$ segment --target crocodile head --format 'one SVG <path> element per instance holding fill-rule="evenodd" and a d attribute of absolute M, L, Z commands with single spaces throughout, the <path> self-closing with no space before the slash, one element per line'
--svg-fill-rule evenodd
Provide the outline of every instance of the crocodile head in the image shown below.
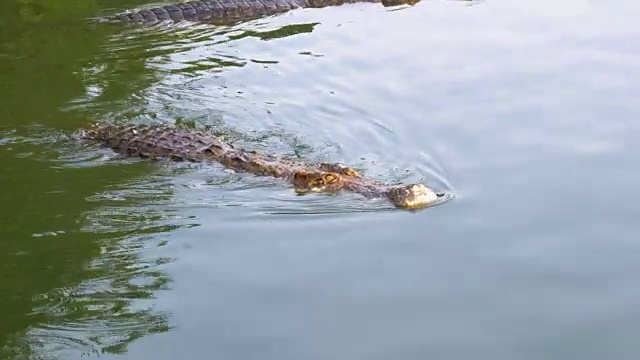
<path fill-rule="evenodd" d="M 368 188 L 374 192 L 386 192 L 386 196 L 390 199 L 393 204 L 398 207 L 411 209 L 424 207 L 432 204 L 438 197 L 433 191 L 422 184 L 413 184 L 413 185 L 393 187 L 390 188 L 375 186 Z M 319 167 L 321 171 L 336 173 L 341 176 L 340 182 L 343 187 L 349 188 L 358 187 L 359 180 L 362 176 L 359 172 L 352 168 L 339 163 L 321 163 Z M 337 189 L 338 185 L 332 185 Z"/>
<path fill-rule="evenodd" d="M 435 202 L 438 197 L 436 193 L 422 184 L 412 184 L 410 185 L 393 187 L 387 191 L 387 197 L 395 206 L 405 208 L 414 209 L 427 206 Z"/>
<path fill-rule="evenodd" d="M 317 171 L 299 170 L 294 174 L 292 182 L 296 193 L 301 194 L 325 192 L 336 192 L 343 189 L 349 189 L 360 188 L 360 193 L 368 193 L 375 196 L 375 194 L 385 196 L 397 207 L 411 209 L 415 209 L 425 207 L 434 203 L 438 198 L 437 194 L 422 184 L 414 184 L 403 186 L 398 186 L 388 187 L 384 185 L 368 184 L 362 184 L 357 178 L 361 176 L 356 171 L 355 175 L 349 175 L 353 169 L 347 167 L 333 168 L 326 166 Z M 337 172 L 321 170 L 328 170 L 333 169 Z M 332 164 L 329 166 L 337 166 Z"/>
<path fill-rule="evenodd" d="M 344 185 L 340 175 L 338 173 L 323 171 L 316 171 L 298 170 L 293 176 L 292 182 L 296 193 L 303 194 L 317 192 L 334 192 L 340 190 Z"/>

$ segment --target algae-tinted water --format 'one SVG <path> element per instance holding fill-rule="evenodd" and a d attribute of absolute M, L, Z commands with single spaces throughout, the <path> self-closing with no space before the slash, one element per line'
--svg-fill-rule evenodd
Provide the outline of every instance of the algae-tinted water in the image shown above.
<path fill-rule="evenodd" d="M 212 358 L 219 359 L 628 359 L 638 354 L 638 240 L 640 136 L 638 95 L 640 7 L 632 2 L 548 1 L 428 1 L 393 12 L 373 3 L 304 10 L 227 27 L 199 25 L 144 28 L 94 25 L 82 19 L 144 4 L 140 1 L 4 0 L 0 10 L 0 359 L 80 358 L 86 355 L 138 359 Z M 123 159 L 106 150 L 66 140 L 66 133 L 95 121 L 164 122 L 211 129 L 235 144 L 304 160 L 343 162 L 386 182 L 423 182 L 454 192 L 455 200 L 414 214 L 351 194 L 296 196 L 284 182 L 228 172 L 216 165 L 174 165 Z"/>

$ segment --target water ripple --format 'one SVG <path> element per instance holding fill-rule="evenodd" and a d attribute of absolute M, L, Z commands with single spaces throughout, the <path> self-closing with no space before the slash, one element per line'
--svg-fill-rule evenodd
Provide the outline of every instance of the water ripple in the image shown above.
<path fill-rule="evenodd" d="M 86 270 L 90 275 L 75 287 L 53 289 L 33 299 L 35 305 L 31 316 L 38 319 L 38 324 L 30 328 L 27 333 L 13 344 L 15 350 L 25 346 L 29 353 L 57 358 L 76 353 L 87 355 L 108 353 L 116 354 L 125 352 L 129 343 L 148 334 L 168 331 L 171 327 L 166 312 L 155 308 L 153 301 L 157 292 L 168 288 L 169 279 L 162 267 L 172 262 L 170 257 L 158 255 L 167 242 L 157 235 L 173 230 L 160 222 L 160 217 L 149 213 L 145 216 L 138 214 L 138 219 L 147 218 L 147 225 L 128 228 L 118 225 L 116 230 L 107 224 L 96 226 L 97 219 L 107 219 L 118 211 L 111 209 L 97 209 L 95 214 L 86 214 L 90 220 L 85 230 L 96 235 L 111 229 L 111 237 L 104 238 L 100 253 L 91 261 Z M 133 218 L 136 214 L 120 210 L 119 216 Z M 150 226 L 154 220 L 156 225 Z"/>
<path fill-rule="evenodd" d="M 370 46 L 381 46 L 370 27 L 354 25 L 355 20 L 374 19 L 387 15 L 388 11 L 366 4 L 322 10 L 325 16 L 322 22 L 317 21 L 317 12 L 304 10 L 229 26 L 214 26 L 182 23 L 147 27 L 127 27 L 104 43 L 102 54 L 83 70 L 86 95 L 70 103 L 66 110 L 112 120 L 136 122 L 190 123 L 217 131 L 235 145 L 310 162 L 326 161 L 347 163 L 369 176 L 387 183 L 423 182 L 439 191 L 452 193 L 452 186 L 437 153 L 427 145 L 410 141 L 403 126 L 381 103 L 383 99 L 393 101 L 399 85 L 388 80 L 398 78 L 396 67 L 381 67 L 362 58 L 358 48 L 363 37 L 371 38 Z M 217 166 L 199 168 L 163 165 L 163 174 L 173 176 L 173 206 L 187 209 L 206 205 L 214 208 L 237 207 L 248 209 L 250 214 L 335 214 L 389 210 L 391 206 L 385 201 L 368 200 L 346 194 L 339 197 L 316 196 L 294 197 L 288 185 L 247 175 L 233 175 Z M 69 156 L 59 160 L 73 166 L 92 165 L 127 162 L 100 150 L 85 148 L 83 153 L 71 151 Z M 104 198 L 127 199 L 132 195 L 120 190 L 114 193 L 98 195 Z M 111 215 L 109 227 L 131 229 L 132 224 L 122 223 Z M 112 95 L 117 87 L 127 87 L 127 97 L 119 98 Z M 353 89 L 352 81 L 372 84 L 369 89 Z M 393 16 L 405 16 L 403 11 L 396 11 Z"/>

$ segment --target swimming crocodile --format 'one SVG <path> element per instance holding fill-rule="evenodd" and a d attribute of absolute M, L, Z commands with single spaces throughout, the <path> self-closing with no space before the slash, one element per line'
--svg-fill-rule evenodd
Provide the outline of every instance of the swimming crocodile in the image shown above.
<path fill-rule="evenodd" d="M 243 20 L 248 20 L 285 12 L 298 8 L 317 8 L 341 5 L 345 3 L 367 2 L 380 3 L 385 7 L 406 4 L 413 5 L 421 0 L 202 0 L 200 1 L 189 1 L 170 5 L 166 5 L 126 12 L 100 19 L 101 21 L 112 22 L 141 23 L 152 24 L 165 21 L 185 21 L 216 23 L 228 23 Z"/>
<path fill-rule="evenodd" d="M 122 155 L 158 160 L 163 159 L 182 162 L 217 162 L 230 169 L 251 174 L 285 179 L 292 184 L 296 193 L 301 194 L 317 192 L 332 193 L 344 190 L 360 194 L 368 198 L 386 198 L 396 207 L 413 209 L 430 205 L 438 200 L 439 195 L 422 184 L 398 185 L 386 185 L 365 177 L 356 170 L 342 164 L 323 163 L 311 166 L 265 154 L 238 148 L 226 143 L 211 133 L 161 125 L 118 125 L 97 123 L 76 133 L 79 139 L 99 141 L 105 146 Z"/>

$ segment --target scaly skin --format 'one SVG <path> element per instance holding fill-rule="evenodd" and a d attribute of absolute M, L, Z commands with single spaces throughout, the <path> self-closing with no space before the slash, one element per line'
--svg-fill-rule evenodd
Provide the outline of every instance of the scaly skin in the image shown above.
<path fill-rule="evenodd" d="M 336 192 L 344 190 L 360 194 L 368 198 L 384 197 L 399 208 L 420 208 L 434 203 L 439 196 L 422 184 L 388 186 L 366 178 L 355 170 L 344 165 L 324 163 L 314 166 L 310 166 L 264 154 L 237 148 L 223 142 L 212 134 L 203 132 L 164 126 L 95 124 L 89 128 L 80 131 L 78 135 L 82 139 L 99 141 L 116 152 L 125 155 L 153 159 L 168 159 L 173 161 L 210 162 L 217 162 L 230 169 L 240 172 L 285 179 L 291 183 L 297 193 L 302 194 L 313 192 Z"/>
<path fill-rule="evenodd" d="M 405 4 L 414 4 L 421 0 L 204 0 L 202 1 L 189 1 L 175 4 L 156 7 L 118 14 L 104 19 L 108 21 L 151 24 L 164 21 L 187 21 L 217 23 L 227 23 L 258 18 L 285 12 L 298 8 L 317 8 L 341 5 L 345 3 L 365 2 L 380 3 L 384 6 L 395 6 Z"/>

